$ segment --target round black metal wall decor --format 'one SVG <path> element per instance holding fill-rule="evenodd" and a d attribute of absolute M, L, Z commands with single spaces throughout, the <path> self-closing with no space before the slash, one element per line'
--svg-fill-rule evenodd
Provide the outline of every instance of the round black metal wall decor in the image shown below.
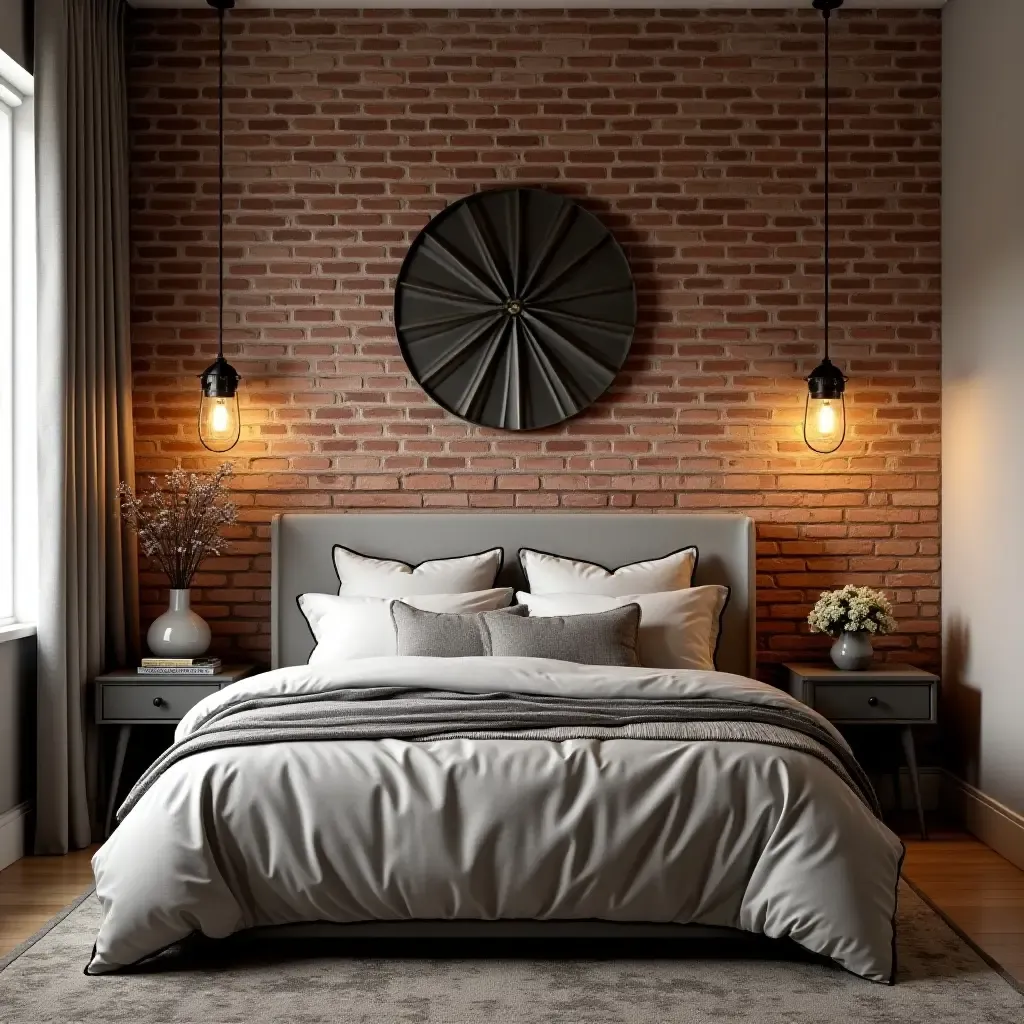
<path fill-rule="evenodd" d="M 636 293 L 627 258 L 609 230 L 593 215 L 569 199 L 534 187 L 477 192 L 451 205 L 430 221 L 410 247 L 397 280 L 394 313 L 399 346 L 412 375 L 434 401 L 461 418 L 476 424 L 512 430 L 529 430 L 553 426 L 579 413 L 607 390 L 626 360 L 637 321 Z"/>

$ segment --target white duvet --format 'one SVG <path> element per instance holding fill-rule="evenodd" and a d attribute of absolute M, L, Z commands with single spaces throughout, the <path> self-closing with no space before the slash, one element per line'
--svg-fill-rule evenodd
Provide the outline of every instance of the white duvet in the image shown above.
<path fill-rule="evenodd" d="M 902 845 L 826 760 L 780 744 L 714 739 L 548 738 L 307 740 L 239 745 L 195 753 L 169 766 L 142 796 L 92 860 L 103 917 L 88 972 L 101 973 L 133 964 L 196 932 L 220 938 L 250 927 L 317 921 L 555 919 L 699 923 L 789 938 L 871 980 L 889 982 L 894 972 L 893 922 Z M 373 686 L 483 693 L 553 694 L 574 697 L 716 698 L 777 707 L 800 706 L 773 687 L 726 673 L 601 667 L 525 658 L 388 658 L 347 662 L 333 668 L 301 666 L 278 670 L 238 682 L 201 702 L 179 724 L 175 740 L 182 741 L 252 698 Z"/>

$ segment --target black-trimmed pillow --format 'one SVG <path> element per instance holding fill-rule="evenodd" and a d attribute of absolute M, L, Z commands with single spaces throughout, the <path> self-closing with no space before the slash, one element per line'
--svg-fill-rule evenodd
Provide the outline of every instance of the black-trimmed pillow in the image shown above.
<path fill-rule="evenodd" d="M 367 596 L 396 599 L 415 595 L 477 592 L 493 588 L 503 562 L 504 548 L 498 547 L 479 553 L 449 558 L 428 560 L 413 566 L 401 561 L 380 559 L 364 555 L 339 544 L 332 548 L 333 561 L 339 581 L 339 594 L 347 596 Z"/>
<path fill-rule="evenodd" d="M 642 617 L 639 632 L 641 666 L 655 668 L 713 670 L 721 628 L 721 619 L 728 601 L 730 588 L 720 585 L 708 585 L 676 591 L 615 597 L 584 594 L 559 594 L 541 595 L 519 592 L 516 596 L 519 603 L 527 605 L 531 617 L 560 616 L 599 612 L 634 603 L 641 609 Z"/>
<path fill-rule="evenodd" d="M 640 606 L 631 604 L 598 613 L 529 618 L 523 606 L 469 615 L 434 613 L 413 608 L 401 601 L 394 601 L 391 606 L 399 654 L 438 657 L 466 657 L 479 656 L 547 658 L 583 664 L 636 667 L 640 666 L 639 649 Z"/>
<path fill-rule="evenodd" d="M 528 548 L 520 548 L 519 559 L 531 593 L 541 595 L 548 594 L 575 593 L 616 597 L 687 589 L 691 585 L 698 561 L 698 548 L 689 546 L 660 558 L 629 563 L 612 571 L 596 563 L 568 558 Z"/>
<path fill-rule="evenodd" d="M 360 658 L 390 656 L 397 654 L 395 629 L 391 612 L 392 599 L 375 597 L 308 593 L 297 596 L 297 604 L 316 642 L 308 664 L 328 664 Z M 477 613 L 506 607 L 511 603 L 513 594 L 511 588 L 495 588 L 473 593 L 412 595 L 404 599 L 420 608 L 439 612 L 462 613 Z"/>

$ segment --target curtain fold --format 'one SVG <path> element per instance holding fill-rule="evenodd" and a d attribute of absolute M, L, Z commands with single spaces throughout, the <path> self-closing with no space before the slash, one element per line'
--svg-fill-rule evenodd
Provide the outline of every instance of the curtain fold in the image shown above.
<path fill-rule="evenodd" d="M 35 22 L 35 107 L 38 222 L 39 532 L 40 557 L 38 631 L 36 854 L 53 854 L 87 846 L 100 832 L 97 794 L 99 759 L 88 684 L 107 668 L 125 664 L 138 648 L 137 576 L 135 554 L 121 526 L 116 485 L 134 473 L 129 320 L 128 142 L 124 0 L 37 0 Z"/>

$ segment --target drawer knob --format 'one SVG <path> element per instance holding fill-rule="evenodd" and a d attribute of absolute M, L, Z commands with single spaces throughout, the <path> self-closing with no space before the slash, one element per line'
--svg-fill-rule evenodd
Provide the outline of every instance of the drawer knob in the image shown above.
<path fill-rule="evenodd" d="M 877 707 L 879 702 L 878 698 L 874 696 L 870 696 L 868 699 L 868 705 L 872 707 Z"/>
<path fill-rule="evenodd" d="M 159 696 L 153 697 L 153 705 L 158 708 L 167 706 L 167 703 L 165 699 Z"/>

